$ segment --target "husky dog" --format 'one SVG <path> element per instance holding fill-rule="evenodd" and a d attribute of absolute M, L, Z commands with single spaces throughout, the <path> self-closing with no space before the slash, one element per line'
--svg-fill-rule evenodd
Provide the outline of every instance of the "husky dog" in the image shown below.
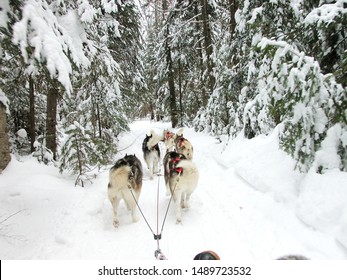
<path fill-rule="evenodd" d="M 197 186 L 199 175 L 197 168 L 194 163 L 189 160 L 182 154 L 174 152 L 168 152 L 164 158 L 164 173 L 165 181 L 167 189 L 171 192 L 175 205 L 176 217 L 176 223 L 181 223 L 181 208 L 190 208 L 189 200 L 191 195 Z"/>
<path fill-rule="evenodd" d="M 164 140 L 165 145 L 167 149 L 167 152 L 171 151 L 175 151 L 179 153 L 184 154 L 185 156 L 188 160 L 192 160 L 193 156 L 193 147 L 191 143 L 185 138 L 183 136 L 183 128 L 182 128 L 176 132 L 176 134 L 171 132 L 167 130 L 164 130 L 163 134 Z"/>
<path fill-rule="evenodd" d="M 175 144 L 177 153 L 181 153 L 185 155 L 188 160 L 192 160 L 193 156 L 193 147 L 191 143 L 185 138 L 183 136 L 183 128 L 176 133 Z"/>
<path fill-rule="evenodd" d="M 158 143 L 164 139 L 162 137 L 158 135 L 152 130 L 148 136 L 146 133 L 146 136 L 144 140 L 142 145 L 142 149 L 145 161 L 150 174 L 150 179 L 153 179 L 153 175 L 154 173 L 158 173 L 158 166 L 160 158 L 160 151 Z"/>
<path fill-rule="evenodd" d="M 134 155 L 125 155 L 125 157 L 119 159 L 111 169 L 109 173 L 108 194 L 109 199 L 113 207 L 114 215 L 114 220 L 113 225 L 117 228 L 119 225 L 118 209 L 121 199 L 123 199 L 129 211 L 131 211 L 132 217 L 133 222 L 136 222 L 138 219 L 136 212 L 136 201 L 138 201 L 140 196 L 142 185 L 142 179 L 143 175 L 141 161 Z"/>
<path fill-rule="evenodd" d="M 165 144 L 166 149 L 166 153 L 173 151 L 175 151 L 175 134 L 172 132 L 166 129 L 163 132 L 164 146 Z"/>

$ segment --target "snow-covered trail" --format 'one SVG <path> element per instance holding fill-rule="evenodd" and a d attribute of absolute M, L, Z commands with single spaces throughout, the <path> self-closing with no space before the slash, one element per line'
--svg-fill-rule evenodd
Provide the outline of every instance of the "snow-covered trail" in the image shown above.
<path fill-rule="evenodd" d="M 172 204 L 169 210 L 160 245 L 161 250 L 168 259 L 177 260 L 190 260 L 198 253 L 207 249 L 215 250 L 222 259 L 253 260 L 262 260 L 273 259 L 286 254 L 301 254 L 313 259 L 347 259 L 346 253 L 331 235 L 310 229 L 298 219 L 295 213 L 295 205 L 294 200 L 279 198 L 268 192 L 261 192 L 241 178 L 240 173 L 247 174 L 245 167 L 241 168 L 236 158 L 247 162 L 247 152 L 242 150 L 245 146 L 239 145 L 233 154 L 222 152 L 223 146 L 213 137 L 186 128 L 183 135 L 191 141 L 194 147 L 194 161 L 199 168 L 200 176 L 198 187 L 191 197 L 191 208 L 183 210 L 182 224 L 176 225 Z M 142 217 L 137 223 L 132 223 L 130 214 L 122 202 L 120 206 L 120 226 L 116 230 L 112 224 L 112 209 L 107 197 L 108 167 L 100 171 L 95 181 L 84 188 L 74 187 L 74 178 L 65 174 L 59 174 L 56 168 L 40 165 L 33 159 L 29 158 L 19 162 L 14 159 L 0 177 L 0 217 L 5 217 L 22 210 L 8 221 L 5 228 L 0 226 L 0 259 L 86 259 L 153 260 L 157 244 Z M 159 232 L 169 200 L 162 175 L 150 180 L 142 155 L 141 146 L 146 133 L 153 129 L 159 133 L 165 128 L 169 128 L 169 123 L 152 123 L 148 121 L 136 121 L 131 126 L 131 131 L 120 136 L 118 148 L 123 149 L 115 160 L 125 155 L 135 153 L 142 161 L 145 178 L 139 204 L 153 231 L 157 233 L 157 195 L 159 185 Z M 263 148 L 260 144 L 255 148 Z"/>
<path fill-rule="evenodd" d="M 326 253 L 336 247 L 336 254 L 343 258 L 344 255 L 334 240 L 308 228 L 296 217 L 293 204 L 275 201 L 271 195 L 257 191 L 239 176 L 232 166 L 228 166 L 221 157 L 223 146 L 214 138 L 202 133 L 197 133 L 191 129 L 186 128 L 183 135 L 194 144 L 194 161 L 198 166 L 200 174 L 199 185 L 191 199 L 191 208 L 183 210 L 183 221 L 181 225 L 175 225 L 174 211 L 171 206 L 160 244 L 162 250 L 168 258 L 179 259 L 184 258 L 191 259 L 194 254 L 203 250 L 210 249 L 217 251 L 222 258 L 241 259 L 273 259 L 285 254 L 302 254 L 314 258 L 337 258 Z M 164 179 L 155 177 L 153 181 L 145 180 L 140 200 L 141 207 L 154 231 L 156 231 L 156 200 L 158 185 L 160 190 L 159 207 L 159 230 L 169 199 L 165 194 Z M 159 133 L 165 128 L 169 128 L 169 123 L 151 123 L 147 121 L 137 121 L 131 127 L 131 133 L 121 139 L 120 145 L 132 142 L 135 137 L 136 142 L 123 153 L 134 153 L 139 156 L 143 163 L 146 178 L 148 178 L 148 172 L 142 158 L 141 146 L 145 133 L 153 129 Z M 142 220 L 143 234 L 152 237 L 145 223 Z M 149 238 L 150 244 L 144 245 L 147 252 L 150 248 L 155 249 L 156 244 Z M 126 222 L 131 223 L 129 215 L 125 210 L 123 218 Z"/>

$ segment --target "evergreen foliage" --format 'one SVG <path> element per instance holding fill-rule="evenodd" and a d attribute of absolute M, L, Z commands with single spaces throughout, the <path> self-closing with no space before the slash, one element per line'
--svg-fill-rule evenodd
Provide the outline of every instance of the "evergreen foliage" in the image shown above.
<path fill-rule="evenodd" d="M 193 124 L 197 130 L 209 132 L 224 141 L 242 134 L 248 138 L 270 133 L 280 125 L 279 146 L 296 160 L 298 169 L 305 172 L 311 169 L 319 173 L 334 168 L 347 171 L 347 93 L 347 5 L 346 0 L 264 0 L 224 0 L 169 0 L 140 1 L 141 8 L 135 0 L 108 1 L 88 0 L 72 0 L 66 1 L 36 0 L 14 1 L 4 0 L 0 12 L 0 87 L 9 101 L 9 123 L 12 151 L 22 154 L 25 149 L 15 144 L 16 132 L 21 128 L 29 132 L 32 150 L 39 160 L 46 162 L 52 160 L 51 149 L 62 171 L 70 170 L 78 174 L 80 184 L 87 179 L 89 170 L 110 163 L 117 150 L 117 135 L 128 129 L 128 122 L 135 118 L 150 115 L 152 119 L 171 119 L 173 127 Z M 57 104 L 56 128 L 54 118 L 49 124 L 47 111 L 52 97 L 51 89 L 56 89 L 53 99 Z M 48 124 L 55 126 L 52 135 L 48 135 Z M 55 143 L 58 147 L 56 156 Z"/>
<path fill-rule="evenodd" d="M 213 38 L 214 34 L 211 30 L 217 17 L 215 10 L 215 6 L 213 1 L 188 1 L 174 1 L 167 5 L 165 9 L 160 6 L 155 6 L 153 12 L 150 8 L 147 12 L 148 18 L 146 58 L 145 71 L 150 74 L 149 84 L 148 88 L 150 96 L 155 100 L 151 105 L 158 114 L 178 118 L 179 125 L 191 125 L 191 122 L 200 108 L 205 106 L 214 86 L 214 75 L 212 70 L 213 58 Z M 204 21 L 203 11 L 206 11 L 205 19 L 209 18 L 209 22 Z M 206 38 L 212 40 L 209 44 L 204 45 Z M 204 24 L 208 27 L 206 31 L 204 28 Z M 167 2 L 162 1 L 163 5 Z"/>
<path fill-rule="evenodd" d="M 51 161 L 50 151 L 46 149 L 47 135 L 46 118 L 47 94 L 54 84 L 57 91 L 57 105 L 56 128 L 56 142 L 59 147 L 56 157 L 61 171 L 71 170 L 79 175 L 76 183 L 83 184 L 90 169 L 111 163 L 116 152 L 117 136 L 123 131 L 128 130 L 128 120 L 135 116 L 133 107 L 144 84 L 140 65 L 141 35 L 140 30 L 139 11 L 134 1 L 114 1 L 74 0 L 67 1 L 27 0 L 25 1 L 6 1 L 6 17 L 0 28 L 2 50 L 1 55 L 1 87 L 10 101 L 10 122 L 11 139 L 15 139 L 15 132 L 20 128 L 27 130 L 34 128 L 34 154 L 42 163 Z M 29 102 L 29 92 L 35 99 Z M 30 109 L 33 101 L 35 110 Z"/>
<path fill-rule="evenodd" d="M 343 0 L 332 3 L 303 3 L 295 1 L 241 1 L 239 9 L 236 14 L 236 26 L 235 33 L 222 39 L 216 57 L 217 68 L 216 72 L 217 84 L 206 108 L 200 111 L 194 123 L 197 129 L 208 131 L 216 135 L 228 134 L 232 138 L 242 132 L 245 137 L 252 138 L 257 135 L 270 133 L 277 125 L 281 125 L 280 146 L 297 161 L 297 168 L 306 173 L 312 166 L 318 173 L 334 167 L 346 171 L 346 123 L 347 111 L 346 107 L 345 62 L 347 46 L 346 41 L 345 20 L 347 9 Z M 316 155 L 326 154 L 328 145 L 335 147 L 331 151 L 339 158 L 333 166 Z"/>

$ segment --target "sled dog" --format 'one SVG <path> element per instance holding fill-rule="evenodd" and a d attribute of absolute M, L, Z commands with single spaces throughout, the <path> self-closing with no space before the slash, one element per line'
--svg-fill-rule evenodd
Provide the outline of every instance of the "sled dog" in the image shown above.
<path fill-rule="evenodd" d="M 191 161 L 186 159 L 185 155 L 175 152 L 168 152 L 164 158 L 164 173 L 165 183 L 168 191 L 171 192 L 175 206 L 176 219 L 176 223 L 181 223 L 182 220 L 181 215 L 181 208 L 190 208 L 190 197 L 193 192 L 197 186 L 198 182 L 199 175 L 198 170 L 195 164 Z"/>
<path fill-rule="evenodd" d="M 154 173 L 158 173 L 158 166 L 160 158 L 160 151 L 158 143 L 164 139 L 162 137 L 158 135 L 152 130 L 148 136 L 146 133 L 146 136 L 143 142 L 142 146 L 143 156 L 150 174 L 150 179 L 153 179 L 153 175 Z"/>
<path fill-rule="evenodd" d="M 166 153 L 173 151 L 175 151 L 175 133 L 172 132 L 166 129 L 163 132 L 163 138 L 164 144 L 166 148 Z"/>
<path fill-rule="evenodd" d="M 192 160 L 193 156 L 193 147 L 191 143 L 185 138 L 183 136 L 183 128 L 182 128 L 176 132 L 176 134 L 168 130 L 164 130 L 163 134 L 164 142 L 165 145 L 168 153 L 170 151 L 175 151 L 184 155 L 185 155 L 186 159 L 191 160 Z"/>
<path fill-rule="evenodd" d="M 113 207 L 114 217 L 113 225 L 117 228 L 119 225 L 118 209 L 120 201 L 123 199 L 129 211 L 131 211 L 132 219 L 135 223 L 138 219 L 136 211 L 136 201 L 138 201 L 140 196 L 142 185 L 142 179 L 143 175 L 141 161 L 134 155 L 124 155 L 126 156 L 118 160 L 115 164 L 110 170 L 109 174 L 108 193 L 108 197 Z"/>

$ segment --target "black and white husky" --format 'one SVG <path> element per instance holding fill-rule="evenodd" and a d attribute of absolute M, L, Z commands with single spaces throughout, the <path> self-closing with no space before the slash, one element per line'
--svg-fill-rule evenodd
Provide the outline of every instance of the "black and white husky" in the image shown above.
<path fill-rule="evenodd" d="M 109 199 L 113 207 L 114 216 L 114 220 L 113 225 L 118 228 L 119 224 L 118 209 L 120 201 L 123 199 L 128 209 L 131 213 L 133 222 L 136 222 L 138 219 L 136 211 L 136 203 L 139 199 L 141 191 L 143 174 L 142 167 L 140 160 L 134 155 L 125 155 L 125 157 L 119 159 L 111 169 L 109 173 L 108 194 Z"/>
<path fill-rule="evenodd" d="M 171 192 L 175 205 L 176 219 L 176 223 L 181 223 L 182 219 L 181 214 L 181 208 L 190 208 L 190 197 L 193 192 L 197 186 L 198 182 L 199 174 L 198 170 L 196 166 L 193 162 L 189 160 L 182 154 L 175 152 L 168 152 L 165 156 L 163 161 L 164 167 L 164 174 L 166 186 L 168 191 Z"/>
<path fill-rule="evenodd" d="M 150 174 L 150 179 L 153 179 L 153 174 L 158 173 L 158 168 L 160 157 L 160 151 L 158 143 L 163 140 L 162 136 L 158 135 L 152 130 L 150 133 L 150 135 L 146 135 L 142 145 L 143 156 Z"/>

